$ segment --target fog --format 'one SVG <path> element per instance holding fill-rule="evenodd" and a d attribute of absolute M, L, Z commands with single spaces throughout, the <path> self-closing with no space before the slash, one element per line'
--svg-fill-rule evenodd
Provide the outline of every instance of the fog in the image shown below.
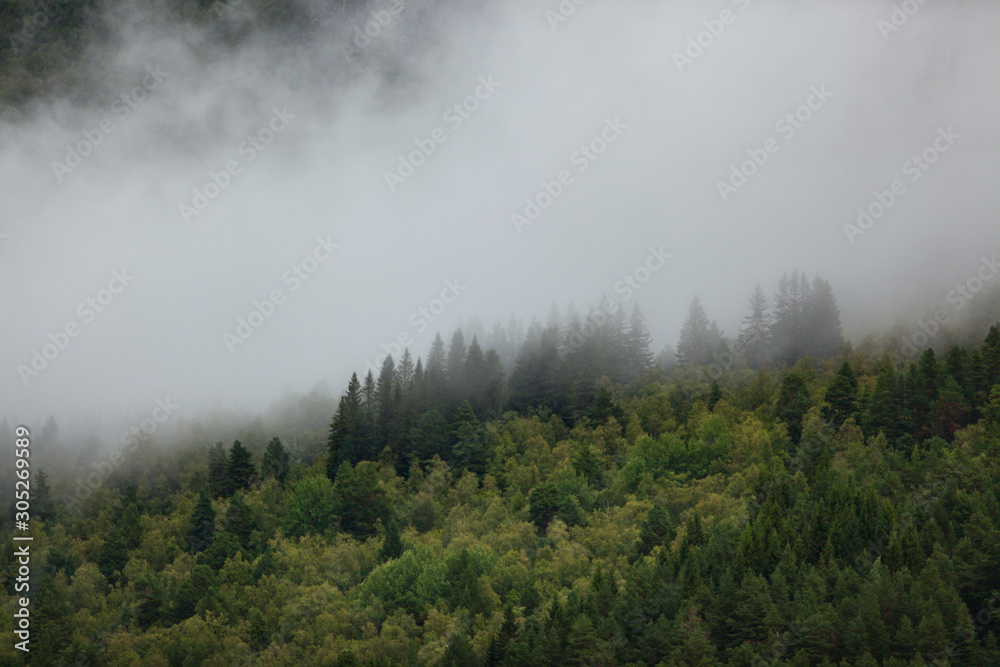
<path fill-rule="evenodd" d="M 847 337 L 855 339 L 936 304 L 998 251 L 1000 6 L 992 2 L 906 3 L 912 16 L 885 2 L 798 3 L 719 0 L 711 3 L 511 1 L 457 9 L 449 3 L 414 0 L 361 49 L 351 43 L 380 6 L 328 22 L 306 37 L 262 36 L 231 52 L 191 27 L 126 11 L 119 18 L 121 49 L 102 56 L 91 100 L 73 94 L 0 125 L 0 350 L 0 417 L 36 424 L 53 414 L 63 425 L 87 413 L 143 415 L 168 396 L 188 418 L 213 407 L 261 409 L 287 389 L 303 392 L 323 381 L 335 392 L 401 335 L 423 357 L 438 330 L 446 337 L 461 320 L 544 319 L 553 302 L 585 308 L 605 295 L 641 304 L 657 348 L 674 341 L 695 293 L 726 334 L 733 336 L 756 281 L 771 295 L 782 272 L 797 268 L 829 279 L 838 297 Z M 670 255 L 627 300 L 615 286 L 645 264 L 653 251 Z M 888 209 L 865 229 L 844 229 L 881 196 Z M 71 169 L 67 152 L 92 138 L 97 145 Z M 261 322 L 244 341 L 237 326 L 257 308 Z M 757 156 L 741 186 L 732 171 Z M 910 160 L 926 151 L 935 161 L 921 168 Z M 32 367 L 35 350 L 59 351 Z M 419 167 L 398 171 L 416 150 Z M 544 204 L 536 217 L 525 198 Z M 218 19 L 250 21 L 245 13 Z"/>

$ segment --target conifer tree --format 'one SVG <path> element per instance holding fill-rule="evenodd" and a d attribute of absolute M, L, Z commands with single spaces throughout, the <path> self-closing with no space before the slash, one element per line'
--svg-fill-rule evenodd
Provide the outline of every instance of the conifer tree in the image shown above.
<path fill-rule="evenodd" d="M 406 347 L 400 362 L 397 375 L 399 383 L 404 393 L 407 393 L 413 381 L 414 373 L 414 363 L 408 347 Z"/>
<path fill-rule="evenodd" d="M 229 460 L 227 470 L 228 489 L 229 493 L 244 489 L 249 488 L 256 477 L 256 472 L 252 460 L 252 455 L 242 444 L 239 440 L 236 440 L 230 450 Z"/>
<path fill-rule="evenodd" d="M 776 406 L 775 417 L 785 422 L 788 426 L 788 433 L 793 443 L 798 444 L 802 431 L 802 418 L 812 405 L 808 390 L 801 376 L 795 373 L 790 373 L 783 379 Z"/>
<path fill-rule="evenodd" d="M 191 552 L 196 554 L 209 548 L 214 540 L 215 530 L 215 512 L 210 498 L 207 492 L 203 490 L 192 512 L 188 540 Z"/>
<path fill-rule="evenodd" d="M 713 334 L 711 325 L 698 297 L 695 296 L 690 306 L 687 318 L 682 327 L 677 347 L 676 355 L 679 362 L 684 365 L 698 365 L 710 363 L 713 349 L 712 340 Z"/>
<path fill-rule="evenodd" d="M 214 447 L 210 448 L 208 454 L 208 489 L 212 497 L 221 497 L 227 495 L 228 491 L 228 478 L 227 473 L 228 463 L 228 459 L 224 444 L 221 442 L 217 442 Z"/>
<path fill-rule="evenodd" d="M 279 438 L 275 437 L 269 443 L 262 457 L 260 474 L 262 479 L 273 477 L 283 484 L 289 472 L 289 463 L 290 457 Z M 356 382 L 356 376 L 354 378 Z"/>
<path fill-rule="evenodd" d="M 625 337 L 626 367 L 626 380 L 634 381 L 650 370 L 655 362 L 651 349 L 651 339 L 642 313 L 639 304 L 634 304 L 630 318 L 628 331 Z"/>
<path fill-rule="evenodd" d="M 769 353 L 772 321 L 767 299 L 763 290 L 758 282 L 751 296 L 748 306 L 749 312 L 747 316 L 743 318 L 742 325 L 738 338 L 738 343 L 743 354 L 749 364 L 754 368 L 760 368 L 767 360 Z"/>
<path fill-rule="evenodd" d="M 823 417 L 833 423 L 834 428 L 838 428 L 850 417 L 854 416 L 857 410 L 858 381 L 849 363 L 845 360 L 834 379 L 827 388 L 825 399 L 827 405 L 824 409 Z"/>

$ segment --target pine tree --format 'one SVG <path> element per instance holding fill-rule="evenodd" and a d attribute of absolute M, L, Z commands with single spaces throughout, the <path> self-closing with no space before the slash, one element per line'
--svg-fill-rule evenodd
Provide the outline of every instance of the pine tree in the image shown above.
<path fill-rule="evenodd" d="M 256 476 L 251 454 L 237 439 L 231 448 L 226 474 L 228 482 L 228 489 L 230 493 L 240 490 L 249 488 Z"/>
<path fill-rule="evenodd" d="M 371 462 L 363 461 L 354 466 L 342 463 L 337 473 L 334 489 L 336 497 L 335 504 L 335 512 L 341 519 L 341 525 L 344 530 L 360 538 L 368 537 L 374 534 L 376 521 L 387 518 L 390 510 L 385 492 L 379 482 L 376 465 Z"/>
<path fill-rule="evenodd" d="M 240 546 L 245 549 L 249 548 L 252 531 L 256 528 L 256 520 L 252 510 L 246 503 L 242 494 L 237 491 L 231 499 L 224 518 L 223 524 L 225 530 L 235 536 Z"/>
<path fill-rule="evenodd" d="M 388 355 L 382 365 L 376 387 L 376 440 L 374 449 L 371 453 L 373 457 L 378 455 L 385 446 L 395 450 L 398 444 L 397 421 L 397 404 L 395 392 L 396 382 L 395 365 L 392 356 Z"/>
<path fill-rule="evenodd" d="M 54 510 L 54 506 L 51 497 L 51 491 L 47 479 L 47 475 L 43 470 L 39 470 L 33 485 L 33 492 L 31 496 L 31 508 L 33 516 L 46 521 L 52 518 Z"/>
<path fill-rule="evenodd" d="M 428 354 L 428 361 L 424 368 L 425 386 L 425 399 L 427 407 L 441 407 L 445 396 L 446 353 L 444 344 L 439 332 L 435 337 Z"/>
<path fill-rule="evenodd" d="M 465 388 L 465 381 L 464 364 L 467 353 L 464 337 L 461 330 L 454 331 L 448 351 L 445 372 L 448 389 L 452 396 L 460 396 L 464 394 Z"/>
<path fill-rule="evenodd" d="M 811 297 L 811 290 L 805 275 L 795 269 L 790 278 L 784 274 L 779 282 L 779 288 L 775 298 L 775 314 L 772 329 L 772 342 L 775 358 L 785 364 L 792 365 L 806 353 L 807 345 L 805 338 L 807 307 Z"/>
<path fill-rule="evenodd" d="M 485 370 L 486 359 L 475 335 L 469 346 L 464 363 L 464 374 L 465 390 L 463 395 L 472 403 L 478 414 L 486 416 L 482 406 L 486 383 Z"/>
<path fill-rule="evenodd" d="M 722 398 L 722 391 L 717 381 L 713 379 L 711 386 L 707 406 L 709 410 L 713 410 L 715 406 Z"/>
<path fill-rule="evenodd" d="M 192 512 L 191 523 L 188 540 L 191 551 L 196 554 L 209 548 L 214 540 L 215 530 L 215 512 L 210 498 L 207 492 L 203 490 L 200 495 L 199 499 Z"/>
<path fill-rule="evenodd" d="M 738 338 L 738 343 L 741 351 L 749 364 L 754 368 L 759 368 L 767 361 L 769 354 L 772 322 L 767 300 L 764 292 L 758 282 L 751 296 L 748 307 L 750 312 L 742 321 L 742 325 Z"/>
<path fill-rule="evenodd" d="M 414 377 L 414 363 L 408 347 L 405 349 L 399 365 L 398 373 L 397 374 L 399 383 L 405 395 L 409 390 Z"/>
<path fill-rule="evenodd" d="M 794 444 L 798 444 L 802 431 L 802 418 L 812 405 L 808 390 L 801 376 L 795 373 L 790 373 L 783 379 L 775 411 L 775 417 L 787 423 L 790 439 Z"/>
<path fill-rule="evenodd" d="M 806 353 L 817 359 L 827 358 L 838 354 L 843 344 L 843 339 L 839 308 L 829 282 L 817 276 L 814 280 L 805 303 L 805 307 L 801 346 Z"/>
<path fill-rule="evenodd" d="M 128 549 L 125 537 L 121 530 L 116 528 L 110 530 L 99 554 L 97 560 L 101 573 L 112 583 L 117 581 L 119 572 L 128 563 Z"/>
<path fill-rule="evenodd" d="M 845 361 L 826 391 L 825 400 L 827 404 L 824 409 L 824 418 L 832 422 L 835 428 L 839 428 L 848 418 L 854 416 L 857 410 L 857 403 L 858 381 L 849 363 Z"/>
<path fill-rule="evenodd" d="M 710 323 L 698 297 L 695 296 L 689 308 L 688 316 L 682 327 L 677 347 L 676 355 L 679 362 L 684 365 L 700 365 L 710 363 L 713 350 L 712 340 L 713 335 Z"/>
<path fill-rule="evenodd" d="M 273 477 L 283 484 L 289 472 L 289 455 L 279 438 L 275 437 L 269 443 L 261 459 L 261 476 L 262 480 Z"/>
<path fill-rule="evenodd" d="M 368 433 L 366 419 L 363 408 L 363 395 L 356 373 L 351 376 L 347 391 L 340 399 L 337 410 L 332 421 L 328 438 L 327 476 L 333 481 L 341 463 L 346 462 L 355 463 L 370 457 L 371 453 L 368 448 Z"/>
<path fill-rule="evenodd" d="M 379 553 L 379 561 L 383 562 L 397 558 L 403 554 L 403 547 L 400 535 L 399 522 L 393 517 L 388 520 L 386 524 L 384 540 Z"/>
<path fill-rule="evenodd" d="M 651 351 L 651 338 L 647 328 L 639 304 L 634 304 L 630 318 L 628 331 L 625 338 L 626 367 L 625 372 L 627 380 L 634 381 L 646 373 L 654 366 L 655 360 Z"/>
<path fill-rule="evenodd" d="M 228 478 L 227 474 L 228 462 L 226 451 L 223 442 L 217 442 L 214 447 L 210 448 L 208 454 L 208 489 L 213 497 L 221 497 L 228 494 Z"/>

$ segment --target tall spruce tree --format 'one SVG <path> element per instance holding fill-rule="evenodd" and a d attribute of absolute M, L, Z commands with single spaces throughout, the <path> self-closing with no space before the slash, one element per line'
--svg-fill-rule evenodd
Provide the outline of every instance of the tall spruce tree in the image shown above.
<path fill-rule="evenodd" d="M 650 370 L 655 365 L 655 360 L 651 351 L 651 338 L 645 323 L 644 317 L 638 304 L 634 304 L 629 322 L 629 328 L 625 338 L 626 370 L 626 380 L 634 381 Z"/>
<path fill-rule="evenodd" d="M 229 493 L 249 488 L 256 477 L 256 473 L 250 452 L 244 447 L 240 441 L 236 440 L 230 450 L 229 460 L 227 470 L 228 489 Z"/>
<path fill-rule="evenodd" d="M 698 365 L 710 363 L 713 349 L 713 336 L 712 327 L 701 303 L 699 297 L 695 296 L 690 305 L 687 318 L 682 327 L 677 346 L 676 356 L 679 362 L 684 365 Z"/>
<path fill-rule="evenodd" d="M 192 512 L 188 540 L 191 552 L 196 554 L 209 548 L 214 540 L 215 532 L 215 512 L 209 494 L 203 490 Z"/>
<path fill-rule="evenodd" d="M 766 295 L 758 282 L 751 296 L 748 306 L 749 312 L 747 316 L 743 318 L 742 325 L 738 338 L 738 344 L 743 355 L 752 368 L 759 368 L 766 362 L 769 355 L 772 320 Z"/>

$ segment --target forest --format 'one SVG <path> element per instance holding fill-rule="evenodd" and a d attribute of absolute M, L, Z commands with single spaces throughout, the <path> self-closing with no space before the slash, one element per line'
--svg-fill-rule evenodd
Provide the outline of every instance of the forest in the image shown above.
<path fill-rule="evenodd" d="M 189 422 L 171 438 L 144 437 L 99 484 L 74 495 L 73 484 L 102 465 L 97 444 L 62 442 L 54 419 L 36 434 L 33 492 L 32 664 L 161 666 L 284 665 L 722 665 L 999 666 L 1000 658 L 1000 332 L 995 323 L 974 345 L 925 350 L 911 363 L 899 363 L 889 346 L 854 346 L 843 339 L 836 300 L 828 283 L 796 272 L 783 279 L 773 300 L 754 289 L 741 333 L 726 339 L 696 298 L 673 350 L 655 356 L 640 308 L 553 309 L 545 322 L 465 328 L 435 339 L 425 357 L 386 357 L 377 375 L 352 376 L 336 402 L 309 394 L 286 406 L 285 419 L 251 419 L 240 425 Z M 12 528 L 4 522 L 0 618 L 10 628 L 15 607 Z M 30 664 L 9 640 L 0 647 L 0 664 Z M 9 448 L 14 424 L 0 423 L 0 445 Z"/>

